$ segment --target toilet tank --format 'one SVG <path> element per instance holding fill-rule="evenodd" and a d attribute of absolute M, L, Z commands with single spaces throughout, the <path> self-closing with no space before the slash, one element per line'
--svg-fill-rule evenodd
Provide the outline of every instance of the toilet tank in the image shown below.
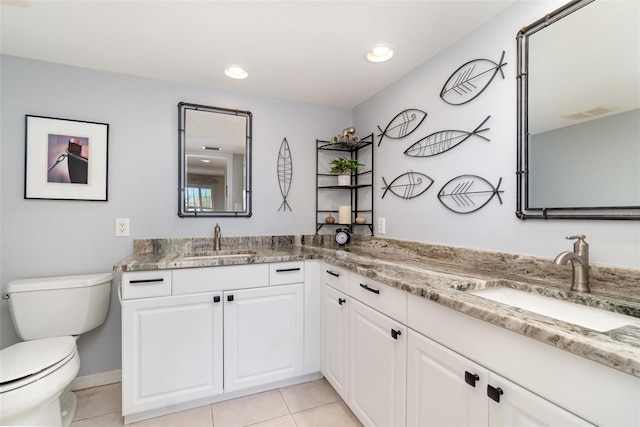
<path fill-rule="evenodd" d="M 20 337 L 24 340 L 29 340 L 70 335 L 79 335 L 97 327 L 105 321 L 109 307 L 112 273 L 95 274 L 15 280 L 8 283 L 7 292 L 9 296 L 10 309 L 15 329 Z"/>

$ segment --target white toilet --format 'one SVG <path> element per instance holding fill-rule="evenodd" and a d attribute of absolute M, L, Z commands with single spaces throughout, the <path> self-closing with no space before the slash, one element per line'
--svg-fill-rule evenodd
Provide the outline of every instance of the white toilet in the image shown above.
<path fill-rule="evenodd" d="M 69 386 L 79 371 L 80 361 L 75 341 L 78 335 L 95 328 L 105 321 L 109 306 L 112 273 L 17 280 L 9 282 L 7 290 L 13 323 L 18 334 L 24 341 L 0 350 L 0 425 L 69 426 L 76 412 L 76 399 Z"/>

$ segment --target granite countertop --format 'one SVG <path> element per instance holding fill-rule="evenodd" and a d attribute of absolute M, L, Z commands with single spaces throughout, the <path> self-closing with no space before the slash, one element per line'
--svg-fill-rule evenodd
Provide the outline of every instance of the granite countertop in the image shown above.
<path fill-rule="evenodd" d="M 385 239 L 356 236 L 347 249 L 337 249 L 330 236 L 316 236 L 288 236 L 229 238 L 223 238 L 224 258 L 205 258 L 211 253 L 212 239 L 151 239 L 134 241 L 134 254 L 115 264 L 114 270 L 123 272 L 291 261 L 309 259 L 319 259 L 413 294 L 436 302 L 445 306 L 640 378 L 640 271 L 594 266 L 590 268 L 592 293 L 586 294 L 570 292 L 571 267 L 553 265 L 549 259 Z M 479 297 L 466 291 L 497 286 L 512 287 L 629 315 L 639 319 L 636 323 L 605 332 L 600 332 Z M 196 259 L 184 259 L 191 256 L 200 256 Z"/>

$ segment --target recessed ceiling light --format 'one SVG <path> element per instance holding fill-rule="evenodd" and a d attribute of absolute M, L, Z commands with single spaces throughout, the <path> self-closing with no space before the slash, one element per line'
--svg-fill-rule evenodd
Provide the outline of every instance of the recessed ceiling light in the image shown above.
<path fill-rule="evenodd" d="M 391 59 L 394 53 L 393 48 L 389 45 L 383 44 L 385 45 L 377 45 L 372 48 L 366 53 L 366 57 L 368 61 L 376 63 L 385 62 Z"/>
<path fill-rule="evenodd" d="M 205 163 L 209 163 L 212 161 L 209 159 L 201 159 L 201 162 Z"/>
<path fill-rule="evenodd" d="M 245 79 L 248 77 L 248 73 L 243 67 L 237 66 L 230 66 L 224 69 L 224 71 L 227 76 L 234 79 Z"/>

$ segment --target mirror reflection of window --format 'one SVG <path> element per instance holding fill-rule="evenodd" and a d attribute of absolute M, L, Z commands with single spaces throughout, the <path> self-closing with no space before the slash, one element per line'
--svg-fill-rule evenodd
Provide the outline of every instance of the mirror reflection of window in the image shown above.
<path fill-rule="evenodd" d="M 210 212 L 214 209 L 212 193 L 212 189 L 207 187 L 195 187 L 189 186 L 186 190 L 187 194 L 186 201 L 186 209 L 189 211 L 206 212 Z"/>

